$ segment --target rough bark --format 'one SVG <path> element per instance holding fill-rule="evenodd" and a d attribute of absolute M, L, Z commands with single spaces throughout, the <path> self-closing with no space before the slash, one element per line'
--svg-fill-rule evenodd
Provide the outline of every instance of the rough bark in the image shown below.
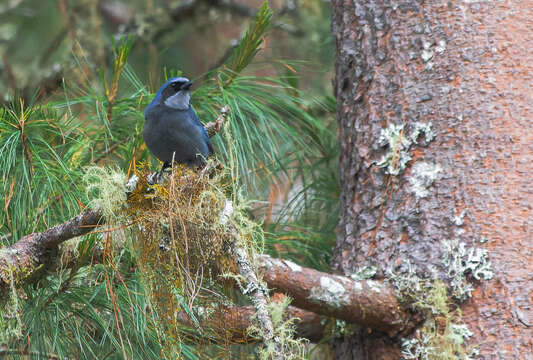
<path fill-rule="evenodd" d="M 533 172 L 532 97 L 531 88 L 533 66 L 531 61 L 533 12 L 530 2 L 482 1 L 478 2 L 446 1 L 426 1 L 332 0 L 332 30 L 336 45 L 335 89 L 338 105 L 340 155 L 341 205 L 338 239 L 332 266 L 345 274 L 354 272 L 364 265 L 378 265 L 382 277 L 385 269 L 391 268 L 398 273 L 406 272 L 407 261 L 414 265 L 419 276 L 428 275 L 433 268 L 441 279 L 449 279 L 443 262 L 443 241 L 456 239 L 467 246 L 488 249 L 496 279 L 479 283 L 471 298 L 463 306 L 463 320 L 474 334 L 469 343 L 476 344 L 483 358 L 506 358 L 527 359 L 533 356 L 531 330 L 533 315 L 531 304 L 533 264 L 529 259 L 533 250 L 531 239 L 533 188 L 531 178 Z M 408 138 L 415 126 L 415 122 L 431 122 L 436 135 L 434 140 L 420 138 L 408 150 L 412 159 L 398 176 L 389 175 L 376 165 L 390 149 L 379 141 L 381 130 L 392 124 L 405 124 L 401 137 Z M 398 343 L 383 335 L 365 336 L 363 332 L 337 344 L 336 359 L 400 359 Z M 431 166 L 438 174 L 434 182 L 422 179 L 417 163 Z"/>
<path fill-rule="evenodd" d="M 10 246 L 0 249 L 0 294 L 6 293 L 5 292 L 13 282 L 15 286 L 40 265 L 49 265 L 53 257 L 51 253 L 56 249 L 59 244 L 69 239 L 89 233 L 91 231 L 102 222 L 103 218 L 99 212 L 90 210 L 85 212 L 62 224 L 53 227 L 41 233 L 33 233 L 25 236 L 15 243 Z"/>
<path fill-rule="evenodd" d="M 348 277 L 330 274 L 303 267 L 287 260 L 275 259 L 266 255 L 260 255 L 257 259 L 258 265 L 263 274 L 263 279 L 272 290 L 287 293 L 291 298 L 294 306 L 326 316 L 332 317 L 387 333 L 392 337 L 410 330 L 414 327 L 417 317 L 402 308 L 397 299 L 397 295 L 393 288 L 385 282 L 370 280 L 363 280 L 355 281 Z"/>

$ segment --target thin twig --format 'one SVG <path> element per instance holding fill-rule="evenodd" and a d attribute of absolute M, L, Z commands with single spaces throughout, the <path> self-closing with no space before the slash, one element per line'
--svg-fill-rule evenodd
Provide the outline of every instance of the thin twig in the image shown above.
<path fill-rule="evenodd" d="M 229 106 L 226 105 L 221 108 L 220 113 L 217 118 L 214 122 L 210 122 L 205 125 L 205 128 L 207 132 L 209 137 L 211 137 L 218 133 L 222 128 L 226 119 L 226 118 L 230 111 Z"/>

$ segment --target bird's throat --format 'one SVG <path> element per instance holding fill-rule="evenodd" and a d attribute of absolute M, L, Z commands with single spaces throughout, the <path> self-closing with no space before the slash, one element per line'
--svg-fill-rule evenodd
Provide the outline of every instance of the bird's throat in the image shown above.
<path fill-rule="evenodd" d="M 190 96 L 190 91 L 178 91 L 177 93 L 167 98 L 164 102 L 165 105 L 172 108 L 180 110 L 185 110 L 189 108 L 190 100 L 191 94 Z"/>

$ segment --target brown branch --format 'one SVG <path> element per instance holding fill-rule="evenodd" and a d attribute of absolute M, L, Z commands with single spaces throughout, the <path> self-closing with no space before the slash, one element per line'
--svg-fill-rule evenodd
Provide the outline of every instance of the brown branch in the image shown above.
<path fill-rule="evenodd" d="M 53 227 L 41 233 L 33 233 L 25 236 L 15 243 L 10 246 L 0 249 L 0 294 L 4 293 L 12 285 L 17 286 L 28 275 L 40 265 L 49 265 L 53 258 L 50 254 L 50 250 L 56 249 L 59 244 L 69 239 L 89 233 L 97 226 L 104 222 L 101 213 L 90 210 L 81 214 L 62 224 Z"/>
<path fill-rule="evenodd" d="M 11 358 L 11 355 L 17 355 L 26 356 L 29 358 L 44 358 L 54 360 L 65 359 L 69 359 L 64 357 L 60 357 L 59 355 L 43 353 L 38 351 L 33 351 L 13 349 L 8 349 L 7 347 L 3 347 L 1 348 L 0 349 L 0 358 Z"/>
<path fill-rule="evenodd" d="M 2 54 L 1 58 L 4 69 L 5 74 L 7 79 L 8 89 L 9 90 L 14 94 L 16 93 L 17 88 L 16 79 L 13 72 L 9 62 L 6 56 Z"/>
<path fill-rule="evenodd" d="M 256 260 L 263 273 L 263 278 L 270 288 L 276 291 L 285 292 L 293 299 L 292 304 L 300 308 L 322 315 L 344 320 L 350 323 L 356 323 L 375 330 L 386 332 L 391 337 L 412 330 L 420 319 L 409 311 L 403 308 L 397 298 L 397 293 L 390 285 L 383 281 L 369 280 L 362 280 L 356 281 L 348 277 L 330 274 L 307 268 L 302 267 L 292 262 L 273 258 L 266 255 L 260 255 Z"/>
<path fill-rule="evenodd" d="M 110 23 L 115 27 L 122 25 L 127 25 L 134 21 L 135 15 L 129 5 L 119 1 L 110 1 L 100 0 L 97 7 L 100 14 Z"/>
<path fill-rule="evenodd" d="M 260 339 L 252 338 L 246 334 L 248 329 L 253 324 L 251 320 L 256 312 L 254 306 L 241 306 L 237 307 L 224 308 L 211 315 L 208 321 L 216 328 L 223 324 L 226 337 L 224 339 L 234 343 L 248 343 L 257 341 Z M 296 338 L 305 338 L 315 343 L 320 341 L 324 336 L 326 318 L 309 311 L 303 310 L 293 306 L 288 306 L 284 312 L 284 320 L 294 319 L 295 330 L 294 334 Z M 193 323 L 185 312 L 186 311 L 182 311 L 177 315 L 183 325 L 194 327 Z"/>

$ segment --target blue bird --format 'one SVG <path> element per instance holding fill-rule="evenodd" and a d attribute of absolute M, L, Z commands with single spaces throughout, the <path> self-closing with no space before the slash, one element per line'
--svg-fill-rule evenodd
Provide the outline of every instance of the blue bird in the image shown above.
<path fill-rule="evenodd" d="M 163 162 L 163 169 L 172 165 L 172 161 L 189 166 L 202 166 L 207 158 L 213 153 L 213 148 L 207 133 L 190 103 L 190 88 L 193 84 L 186 77 L 177 77 L 169 80 L 161 87 L 152 101 L 145 110 L 144 115 L 146 120 L 143 130 L 143 138 L 148 148 L 153 155 Z"/>

